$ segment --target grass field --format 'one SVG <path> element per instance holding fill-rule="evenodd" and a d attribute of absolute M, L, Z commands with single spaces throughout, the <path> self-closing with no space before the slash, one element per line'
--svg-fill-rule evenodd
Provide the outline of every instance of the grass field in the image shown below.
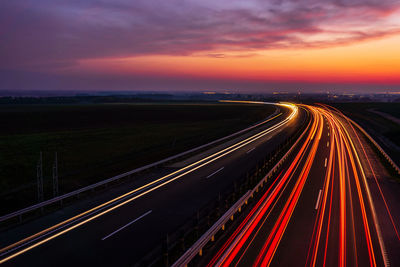
<path fill-rule="evenodd" d="M 334 105 L 361 124 L 381 145 L 397 164 L 400 164 L 400 124 L 399 124 L 392 120 L 373 111 L 383 112 L 400 120 L 400 103 L 343 103 Z"/>
<path fill-rule="evenodd" d="M 11 200 L 20 208 L 36 201 L 36 166 L 41 150 L 43 154 L 43 162 L 45 190 L 45 198 L 52 197 L 51 184 L 52 166 L 54 159 L 54 152 L 58 153 L 60 193 L 67 192 L 178 153 L 235 132 L 265 118 L 276 109 L 271 106 L 228 104 L 89 104 L 87 105 L 3 105 L 0 109 L 0 186 L 0 200 L 4 203 Z M 1 214 L 10 209 L 2 204 Z"/>

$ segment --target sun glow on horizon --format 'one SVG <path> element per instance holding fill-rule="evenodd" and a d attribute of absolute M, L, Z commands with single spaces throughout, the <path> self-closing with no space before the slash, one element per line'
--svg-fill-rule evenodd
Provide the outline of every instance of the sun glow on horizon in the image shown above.
<path fill-rule="evenodd" d="M 246 80 L 301 80 L 328 81 L 333 80 L 367 82 L 372 81 L 389 82 L 400 82 L 400 55 L 399 51 L 400 35 L 395 35 L 389 37 L 356 43 L 350 45 L 321 48 L 285 49 L 261 50 L 257 51 L 229 52 L 215 56 L 210 52 L 210 54 L 178 55 L 174 56 L 168 55 L 153 55 L 133 57 L 90 59 L 81 60 L 78 67 L 69 71 L 87 71 L 95 73 L 133 74 L 150 75 L 179 76 L 217 78 L 225 79 L 234 78 Z"/>
<path fill-rule="evenodd" d="M 229 88 L 243 81 L 241 88 L 245 90 L 251 87 L 269 90 L 280 82 L 290 84 L 286 89 L 296 90 L 296 84 L 312 83 L 328 90 L 328 83 L 339 83 L 345 87 L 350 83 L 357 84 L 354 89 L 368 88 L 367 84 L 379 85 L 380 90 L 390 84 L 393 90 L 400 90 L 400 2 L 391 0 L 310 1 L 306 0 L 268 1 L 188 0 L 183 3 L 179 0 L 163 1 L 147 0 L 127 1 L 123 0 L 103 1 L 94 0 L 84 4 L 74 1 L 61 4 L 57 1 L 43 0 L 27 3 L 23 0 L 5 1 L 0 11 L 2 39 L 0 69 L 3 78 L 0 88 L 17 90 L 25 88 L 93 89 L 104 88 L 112 90 L 143 88 L 168 90 L 212 87 L 216 89 Z M 196 79 L 197 83 L 190 84 L 191 79 Z M 260 87 L 268 82 L 270 87 Z M 25 19 L 19 19 L 23 13 Z"/>

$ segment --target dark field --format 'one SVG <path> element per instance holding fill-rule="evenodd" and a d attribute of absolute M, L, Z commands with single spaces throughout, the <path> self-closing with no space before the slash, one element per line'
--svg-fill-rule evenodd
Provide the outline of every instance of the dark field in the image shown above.
<path fill-rule="evenodd" d="M 211 141 L 244 128 L 269 116 L 276 109 L 271 106 L 228 104 L 91 104 L 87 105 L 0 105 L 0 187 L 0 202 L 11 201 L 19 208 L 36 202 L 36 166 L 41 150 L 43 154 L 43 163 L 45 194 L 45 199 L 52 197 L 52 166 L 54 159 L 54 152 L 58 153 L 60 193 L 64 193 L 156 161 Z M 3 214 L 12 208 L 2 205 L 0 212 Z"/>
<path fill-rule="evenodd" d="M 368 131 L 393 159 L 398 164 L 400 164 L 400 124 L 390 118 L 387 115 L 400 119 L 400 103 L 345 103 L 341 104 L 335 104 L 335 106 L 355 120 L 363 126 Z M 379 112 L 383 112 L 385 114 L 379 114 Z"/>

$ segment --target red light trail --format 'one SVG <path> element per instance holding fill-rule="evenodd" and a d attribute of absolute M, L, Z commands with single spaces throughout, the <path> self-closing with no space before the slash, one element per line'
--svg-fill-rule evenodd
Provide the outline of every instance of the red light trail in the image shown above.
<path fill-rule="evenodd" d="M 297 236 L 293 236 L 294 229 L 290 229 L 301 223 L 307 225 L 314 224 L 304 234 L 308 239 L 302 242 L 307 245 L 303 255 L 296 261 L 296 265 L 317 266 L 361 266 L 388 266 L 388 261 L 382 236 L 364 169 L 359 156 L 366 156 L 364 147 L 362 153 L 356 149 L 354 142 L 360 142 L 358 135 L 345 116 L 325 106 L 316 107 L 310 106 L 303 106 L 312 116 L 312 122 L 308 125 L 304 139 L 300 144 L 297 153 L 293 155 L 293 161 L 279 174 L 270 187 L 251 210 L 249 214 L 209 262 L 208 266 L 262 266 L 279 265 L 279 253 L 288 255 L 288 251 L 283 252 Z M 307 200 L 304 191 L 310 191 L 312 185 L 322 185 L 313 216 L 305 218 L 299 216 L 295 209 L 304 209 L 304 204 Z M 380 187 L 380 195 L 384 202 L 395 232 L 398 238 L 398 232 Z M 317 162 L 326 154 L 325 167 L 321 172 Z M 285 243 L 285 248 L 280 248 L 281 242 Z M 375 182 L 379 185 L 374 173 Z M 370 169 L 372 163 L 368 162 Z"/>

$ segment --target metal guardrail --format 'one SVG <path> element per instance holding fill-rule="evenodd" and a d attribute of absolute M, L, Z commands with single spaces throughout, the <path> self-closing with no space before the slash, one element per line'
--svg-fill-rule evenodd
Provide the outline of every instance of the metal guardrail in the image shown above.
<path fill-rule="evenodd" d="M 244 133 L 249 131 L 266 123 L 279 116 L 280 114 L 276 115 L 278 109 L 265 120 L 249 127 L 224 137 L 218 139 L 208 143 L 183 152 L 170 157 L 164 159 L 141 167 L 112 177 L 65 194 L 53 198 L 36 204 L 19 210 L 2 216 L 0 218 L 0 222 L 6 221 L 13 218 L 19 217 L 21 221 L 21 216 L 27 213 L 38 209 L 42 209 L 47 206 L 64 200 L 78 195 L 84 192 L 90 191 L 101 186 L 104 186 L 110 183 L 131 175 L 171 161 L 192 153 L 221 142 Z"/>
<path fill-rule="evenodd" d="M 383 149 L 368 133 L 357 123 L 349 118 L 348 118 L 350 122 L 356 126 L 366 137 L 370 140 L 381 153 L 389 163 L 395 170 L 400 176 L 400 169 L 399 167 L 390 157 Z"/>
<path fill-rule="evenodd" d="M 400 176 L 400 169 L 399 167 L 384 150 L 373 138 L 365 129 L 353 120 L 346 116 L 342 113 L 337 111 L 333 111 L 336 113 L 341 116 L 342 116 L 350 122 L 360 130 L 371 142 L 380 152 L 389 163 Z"/>
<path fill-rule="evenodd" d="M 239 199 L 216 223 L 194 244 L 183 254 L 181 258 L 176 261 L 172 266 L 173 267 L 187 266 L 187 265 L 198 253 L 202 254 L 202 248 L 207 244 L 209 240 L 213 240 L 214 236 L 220 229 L 224 228 L 224 226 L 231 217 L 238 211 L 240 211 L 241 208 L 251 195 L 250 189 L 246 194 Z"/>
<path fill-rule="evenodd" d="M 188 249 L 171 267 L 182 267 L 187 266 L 194 257 L 199 254 L 201 257 L 203 248 L 209 241 L 214 239 L 215 234 L 220 230 L 224 228 L 225 223 L 238 211 L 245 205 L 250 197 L 253 197 L 254 193 L 258 191 L 272 176 L 289 156 L 294 149 L 298 143 L 303 137 L 307 131 L 303 131 L 303 132 L 296 141 L 286 153 L 264 177 L 252 190 L 250 190 L 233 205 L 219 220 Z"/>

